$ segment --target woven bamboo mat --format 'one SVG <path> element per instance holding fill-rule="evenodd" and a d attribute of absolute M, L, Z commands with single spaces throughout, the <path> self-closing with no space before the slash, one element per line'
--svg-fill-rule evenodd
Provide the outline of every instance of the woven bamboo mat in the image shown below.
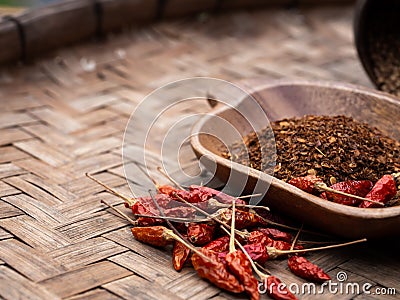
<path fill-rule="evenodd" d="M 211 299 L 240 299 L 244 298 L 225 293 L 197 277 L 189 267 L 178 273 L 172 269 L 169 253 L 140 244 L 134 240 L 125 221 L 108 212 L 99 201 L 103 199 L 113 204 L 122 202 L 83 176 L 86 171 L 96 171 L 99 179 L 127 194 L 129 190 L 123 175 L 121 152 L 122 136 L 130 114 L 138 102 L 153 89 L 173 80 L 194 76 L 211 76 L 236 82 L 245 78 L 262 76 L 268 79 L 295 78 L 338 80 L 371 86 L 360 65 L 353 47 L 351 26 L 352 7 L 344 6 L 300 9 L 277 9 L 255 12 L 242 12 L 217 16 L 201 15 L 194 19 L 167 22 L 109 37 L 104 42 L 90 42 L 60 51 L 32 65 L 5 68 L 0 71 L 0 102 L 0 298 L 9 299 Z M 348 282 L 369 283 L 374 287 L 395 287 L 399 290 L 400 266 L 397 254 L 400 247 L 392 241 L 380 245 L 371 245 L 313 254 L 311 259 L 327 270 L 334 279 L 339 271 L 347 272 Z M 289 274 L 284 260 L 269 263 L 270 270 L 287 282 L 302 283 L 303 281 Z M 351 294 L 324 294 L 323 298 L 348 299 L 381 299 L 380 295 Z M 194 161 L 194 155 L 186 151 L 184 161 Z M 322 296 L 303 295 L 303 299 L 323 299 Z M 138 185 L 144 180 L 138 176 Z M 384 299 L 396 299 L 394 295 Z"/>

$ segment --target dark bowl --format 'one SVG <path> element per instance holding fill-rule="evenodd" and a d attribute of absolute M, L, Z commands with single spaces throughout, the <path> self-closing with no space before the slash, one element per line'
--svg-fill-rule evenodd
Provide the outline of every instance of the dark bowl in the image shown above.
<path fill-rule="evenodd" d="M 400 72 L 397 78 L 391 79 L 389 75 L 382 71 L 384 68 L 390 70 L 395 64 L 399 65 L 400 71 L 400 53 L 399 49 L 400 37 L 400 1 L 396 0 L 359 0 L 356 5 L 354 23 L 354 35 L 356 48 L 361 62 L 368 76 L 378 89 L 400 96 Z M 396 53 L 392 58 L 388 59 L 388 53 Z M 396 89 L 392 88 L 394 81 L 398 82 Z"/>

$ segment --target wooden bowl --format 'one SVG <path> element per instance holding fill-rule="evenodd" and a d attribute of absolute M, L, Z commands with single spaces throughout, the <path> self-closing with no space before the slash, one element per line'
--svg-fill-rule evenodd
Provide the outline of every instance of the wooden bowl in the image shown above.
<path fill-rule="evenodd" d="M 215 176 L 225 182 L 232 172 L 249 176 L 244 192 L 252 194 L 256 181 L 271 182 L 269 189 L 261 203 L 273 209 L 323 231 L 345 238 L 377 238 L 400 235 L 400 206 L 369 209 L 347 206 L 323 200 L 317 197 L 302 191 L 274 177 L 246 166 L 231 162 L 221 156 L 220 150 L 223 145 L 218 139 L 202 132 L 206 132 L 221 136 L 221 130 L 216 117 L 222 118 L 232 124 L 241 135 L 245 135 L 252 131 L 251 126 L 242 120 L 234 108 L 217 107 L 213 112 L 199 120 L 192 129 L 191 145 L 198 158 L 202 157 L 203 163 L 213 165 L 212 160 L 216 163 Z M 299 117 L 307 114 L 320 115 L 345 115 L 376 127 L 389 136 L 400 141 L 400 130 L 398 123 L 400 116 L 400 102 L 389 95 L 362 87 L 339 83 L 312 82 L 302 81 L 282 81 L 264 84 L 263 80 L 255 80 L 251 84 L 254 88 L 248 89 L 266 113 L 270 121 L 291 117 Z M 246 98 L 238 106 L 246 105 Z M 266 124 L 256 124 L 261 129 Z"/>

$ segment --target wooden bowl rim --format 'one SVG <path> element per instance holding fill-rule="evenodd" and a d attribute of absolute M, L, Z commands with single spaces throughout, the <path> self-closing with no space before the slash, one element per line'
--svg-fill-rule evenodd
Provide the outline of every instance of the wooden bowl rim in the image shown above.
<path fill-rule="evenodd" d="M 216 163 L 228 168 L 232 165 L 238 171 L 247 173 L 251 176 L 255 176 L 261 180 L 265 180 L 279 188 L 287 190 L 306 201 L 310 202 L 314 205 L 319 206 L 327 210 L 331 210 L 346 216 L 356 217 L 366 219 L 382 219 L 400 216 L 400 206 L 381 208 L 362 208 L 347 206 L 329 201 L 325 201 L 318 197 L 307 193 L 283 181 L 265 173 L 231 161 L 213 153 L 203 146 L 196 133 L 211 119 L 213 115 L 217 115 L 234 108 L 228 107 L 217 108 L 212 113 L 203 117 L 193 125 L 190 142 L 193 149 L 196 153 L 212 156 Z M 364 87 L 356 85 L 331 81 L 288 80 L 278 80 L 265 83 L 258 86 L 249 88 L 249 92 L 253 95 L 262 89 L 268 89 L 286 86 L 307 86 L 317 88 L 330 88 L 350 92 L 357 92 L 361 94 L 368 95 L 393 103 L 400 106 L 399 100 L 389 94 Z M 247 88 L 249 86 L 245 83 L 243 86 Z"/>

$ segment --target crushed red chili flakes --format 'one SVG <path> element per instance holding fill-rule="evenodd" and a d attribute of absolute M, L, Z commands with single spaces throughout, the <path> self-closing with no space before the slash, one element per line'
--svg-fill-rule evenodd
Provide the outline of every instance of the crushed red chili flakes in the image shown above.
<path fill-rule="evenodd" d="M 243 143 L 236 143 L 230 146 L 228 151 L 223 151 L 222 155 L 227 158 L 262 171 L 267 172 L 276 159 L 276 165 L 274 169 L 274 176 L 286 182 L 292 178 L 310 175 L 316 175 L 329 185 L 346 180 L 368 180 L 375 182 L 384 175 L 399 172 L 400 168 L 400 143 L 386 136 L 376 128 L 371 127 L 365 123 L 361 123 L 351 118 L 343 116 L 318 116 L 308 115 L 303 117 L 285 119 L 271 123 L 271 127 L 275 137 L 276 151 L 276 156 L 274 156 L 271 144 L 271 130 L 265 129 L 258 134 L 252 133 L 245 137 Z M 264 154 L 261 158 L 261 148 Z"/>

